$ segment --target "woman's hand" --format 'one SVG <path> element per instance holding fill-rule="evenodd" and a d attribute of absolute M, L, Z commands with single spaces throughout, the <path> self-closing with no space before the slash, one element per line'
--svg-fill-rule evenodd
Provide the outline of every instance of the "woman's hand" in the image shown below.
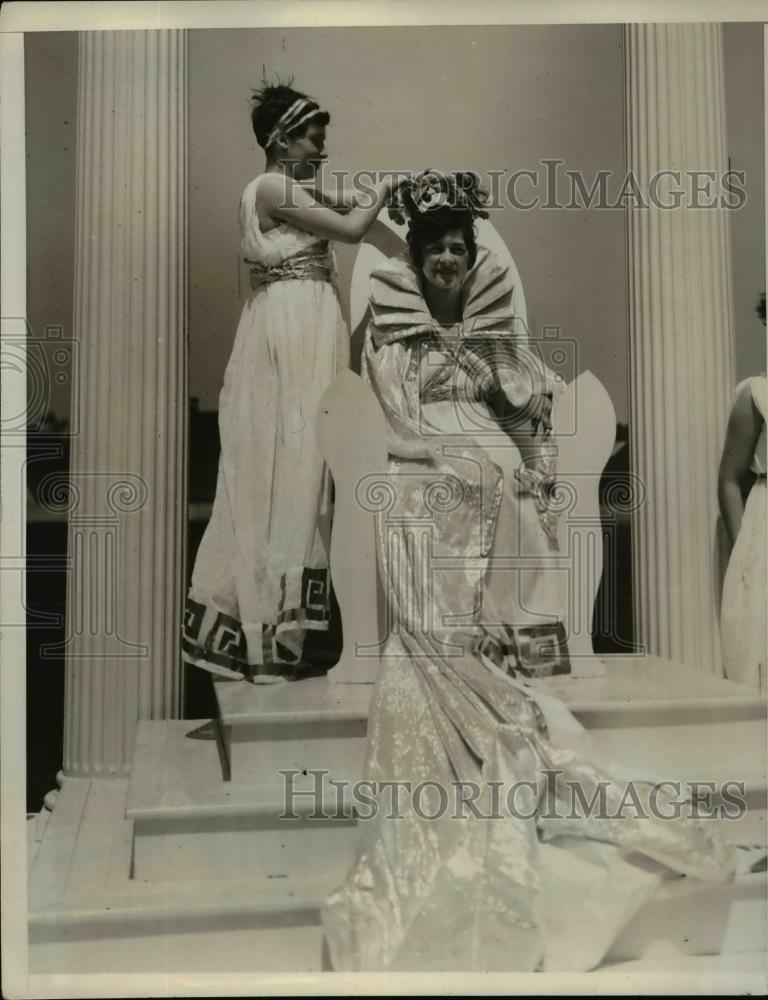
<path fill-rule="evenodd" d="M 387 175 L 390 186 L 390 192 L 394 193 L 400 189 L 403 186 L 411 183 L 413 175 L 410 171 L 398 171 Z"/>
<path fill-rule="evenodd" d="M 386 176 L 389 186 L 385 201 L 391 219 L 401 225 L 406 223 L 406 217 L 404 213 L 402 189 L 410 186 L 412 182 L 412 174 L 409 172 L 397 172 Z"/>
<path fill-rule="evenodd" d="M 531 398 L 531 407 L 533 412 L 532 421 L 533 428 L 531 434 L 536 435 L 540 427 L 543 428 L 545 438 L 551 434 L 553 427 L 552 420 L 553 398 L 553 393 L 535 393 Z"/>

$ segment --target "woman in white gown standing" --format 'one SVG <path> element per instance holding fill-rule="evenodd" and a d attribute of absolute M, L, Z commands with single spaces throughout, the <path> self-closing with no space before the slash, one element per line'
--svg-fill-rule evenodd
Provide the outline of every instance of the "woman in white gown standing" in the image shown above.
<path fill-rule="evenodd" d="M 336 373 L 349 364 L 349 335 L 340 310 L 331 240 L 358 243 L 376 217 L 392 185 L 388 179 L 376 185 L 364 205 L 345 206 L 349 211 L 335 211 L 303 185 L 313 182 L 325 155 L 325 127 L 331 116 L 316 103 L 287 85 L 265 85 L 253 100 L 252 121 L 257 140 L 266 153 L 266 171 L 247 185 L 240 204 L 241 250 L 250 271 L 251 294 L 242 311 L 219 402 L 221 454 L 213 512 L 198 551 L 185 613 L 183 648 L 185 661 L 221 675 L 261 682 L 295 678 L 308 669 L 303 654 L 309 632 L 328 632 L 330 612 L 328 560 L 331 484 L 314 436 L 319 400 Z"/>
<path fill-rule="evenodd" d="M 721 634 L 725 675 L 730 679 L 766 691 L 766 657 L 768 653 L 768 631 L 766 627 L 766 608 L 768 601 L 768 507 L 766 483 L 768 464 L 766 453 L 766 421 L 768 417 L 768 382 L 763 375 L 749 378 L 739 383 L 731 412 L 720 466 L 719 493 L 721 513 L 733 547 L 723 586 L 721 617 Z M 744 479 L 752 481 L 745 503 L 743 497 Z M 765 323 L 765 302 L 764 297 L 758 310 Z"/>

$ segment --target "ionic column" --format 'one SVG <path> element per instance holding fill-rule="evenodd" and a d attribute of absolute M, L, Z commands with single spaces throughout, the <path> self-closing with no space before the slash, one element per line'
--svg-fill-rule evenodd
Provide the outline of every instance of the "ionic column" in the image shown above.
<path fill-rule="evenodd" d="M 716 611 L 715 530 L 717 518 L 717 473 L 733 382 L 732 340 L 733 321 L 728 210 L 722 206 L 722 179 L 727 170 L 722 41 L 719 24 L 633 24 L 625 27 L 625 79 L 627 167 L 635 175 L 644 194 L 661 170 L 679 171 L 687 194 L 679 208 L 628 208 L 628 252 L 631 355 L 631 447 L 635 474 L 643 478 L 647 501 L 633 522 L 635 603 L 638 638 L 650 652 L 713 673 L 722 672 Z M 715 181 L 698 180 L 702 206 L 717 198 L 720 208 L 691 207 L 692 171 L 714 171 Z M 658 190 L 662 201 L 673 205 L 677 177 L 667 177 Z"/>
<path fill-rule="evenodd" d="M 68 613 L 66 668 L 64 774 L 77 777 L 122 776 L 129 770 L 137 719 L 177 717 L 180 706 L 179 628 L 182 614 L 186 455 L 186 328 L 187 324 L 186 181 L 187 78 L 185 32 L 181 30 L 84 32 L 80 35 L 77 169 L 74 330 L 79 347 L 72 414 Z"/>

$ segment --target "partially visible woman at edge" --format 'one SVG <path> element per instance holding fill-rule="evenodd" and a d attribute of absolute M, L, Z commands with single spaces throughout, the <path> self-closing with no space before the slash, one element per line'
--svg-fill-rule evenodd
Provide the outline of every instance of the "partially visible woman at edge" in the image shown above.
<path fill-rule="evenodd" d="M 725 675 L 730 679 L 766 691 L 766 657 L 768 653 L 768 630 L 766 626 L 766 608 L 768 601 L 768 549 L 766 473 L 768 469 L 766 453 L 766 415 L 768 411 L 768 385 L 765 374 L 745 379 L 738 385 L 730 415 L 719 470 L 718 495 L 721 513 L 730 541 L 733 546 L 724 580 L 721 610 L 721 637 Z M 765 293 L 756 309 L 765 325 Z"/>
<path fill-rule="evenodd" d="M 290 679 L 330 666 L 335 661 L 328 640 L 331 600 L 328 561 L 330 522 L 330 481 L 314 436 L 319 400 L 336 373 L 349 364 L 349 334 L 341 314 L 331 241 L 360 243 L 391 191 L 391 179 L 376 184 L 365 204 L 328 207 L 327 199 L 312 192 L 324 159 L 328 111 L 289 85 L 264 83 L 252 98 L 251 118 L 255 135 L 266 156 L 266 170 L 246 186 L 240 205 L 241 252 L 250 270 L 251 293 L 242 311 L 219 402 L 221 453 L 213 511 L 198 551 L 185 613 L 183 644 L 184 660 L 222 676 L 268 682 Z"/>

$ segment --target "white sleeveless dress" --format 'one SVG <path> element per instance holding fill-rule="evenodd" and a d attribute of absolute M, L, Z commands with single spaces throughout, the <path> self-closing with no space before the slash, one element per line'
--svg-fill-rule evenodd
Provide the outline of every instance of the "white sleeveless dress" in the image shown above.
<path fill-rule="evenodd" d="M 281 279 L 256 284 L 242 311 L 219 402 L 221 454 L 213 512 L 197 554 L 185 616 L 183 646 L 185 660 L 219 674 L 262 682 L 296 675 L 306 668 L 302 655 L 308 633 L 329 631 L 330 607 L 328 556 L 330 534 L 331 484 L 316 441 L 316 422 L 321 396 L 337 372 L 349 365 L 349 334 L 340 309 L 332 250 L 314 235 L 285 223 L 263 234 L 256 211 L 257 177 L 244 190 L 240 211 L 242 256 L 264 273 L 282 274 Z M 298 256 L 313 251 L 331 278 L 287 277 Z"/>
<path fill-rule="evenodd" d="M 768 654 L 768 494 L 766 484 L 767 459 L 766 452 L 766 421 L 768 417 L 768 382 L 765 376 L 755 376 L 737 386 L 737 395 L 748 383 L 754 404 L 763 418 L 762 430 L 755 449 L 751 467 L 757 478 L 748 495 L 740 529 L 728 565 L 723 586 L 721 617 L 721 635 L 725 675 L 730 679 L 766 691 L 766 658 Z"/>

